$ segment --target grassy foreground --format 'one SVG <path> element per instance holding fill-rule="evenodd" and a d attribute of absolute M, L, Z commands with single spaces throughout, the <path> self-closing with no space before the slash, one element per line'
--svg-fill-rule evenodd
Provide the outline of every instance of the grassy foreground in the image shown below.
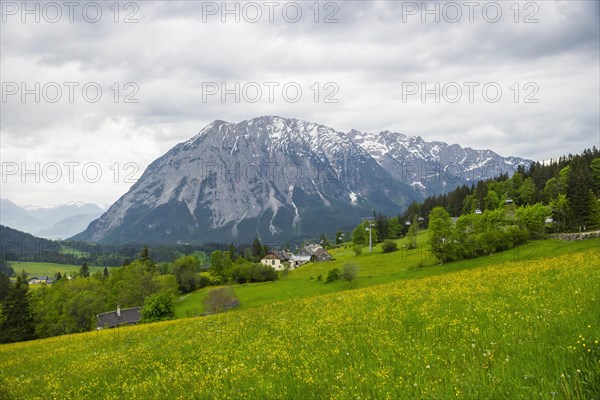
<path fill-rule="evenodd" d="M 0 346 L 0 397 L 53 399 L 108 398 L 146 399 L 151 398 L 207 398 L 398 399 L 411 398 L 534 399 L 538 398 L 597 399 L 600 394 L 600 254 L 595 250 L 538 260 L 515 262 L 390 283 L 244 309 L 224 314 L 116 329 Z"/>

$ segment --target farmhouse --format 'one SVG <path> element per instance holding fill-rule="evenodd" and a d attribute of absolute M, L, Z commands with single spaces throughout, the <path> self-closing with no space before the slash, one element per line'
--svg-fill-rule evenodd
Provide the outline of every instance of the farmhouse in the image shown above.
<path fill-rule="evenodd" d="M 53 280 L 45 276 L 34 276 L 30 278 L 28 282 L 30 284 L 34 284 L 47 283 L 49 284 L 53 282 Z"/>
<path fill-rule="evenodd" d="M 331 254 L 324 250 L 320 245 L 316 244 L 311 244 L 306 246 L 298 252 L 298 256 L 306 256 L 310 257 L 310 261 L 317 262 L 330 261 L 332 258 Z"/>
<path fill-rule="evenodd" d="M 294 255 L 293 256 L 290 261 L 291 266 L 292 270 L 307 263 L 311 261 L 311 260 L 310 256 Z"/>
<path fill-rule="evenodd" d="M 97 329 L 109 328 L 113 328 L 118 326 L 125 325 L 135 324 L 140 321 L 141 317 L 141 307 L 130 308 L 126 309 L 122 309 L 118 305 L 117 310 L 97 315 L 98 322 Z"/>
<path fill-rule="evenodd" d="M 290 269 L 294 269 L 309 262 L 317 262 L 330 261 L 333 257 L 318 244 L 309 244 L 300 249 L 296 255 L 286 251 L 274 250 L 266 254 L 261 260 L 261 264 L 273 267 L 276 270 L 283 270 L 285 267 L 285 263 L 289 263 Z"/>
<path fill-rule="evenodd" d="M 261 264 L 273 267 L 276 270 L 284 270 L 284 262 L 289 262 L 290 258 L 288 254 L 285 252 L 277 250 L 273 250 L 265 255 L 261 260 Z"/>

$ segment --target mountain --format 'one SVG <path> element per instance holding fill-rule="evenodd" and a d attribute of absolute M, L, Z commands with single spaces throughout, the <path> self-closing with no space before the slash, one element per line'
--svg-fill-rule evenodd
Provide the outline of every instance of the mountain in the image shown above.
<path fill-rule="evenodd" d="M 506 172 L 510 175 L 517 165 L 528 161 L 512 157 L 504 158 L 489 150 L 476 150 L 439 142 L 426 142 L 419 137 L 411 137 L 386 131 L 376 134 L 354 131 L 344 133 L 319 124 L 293 119 L 265 116 L 237 123 L 214 121 L 189 140 L 177 145 L 150 165 L 136 184 L 83 232 L 74 236 L 75 240 L 101 242 L 185 243 L 216 242 L 250 242 L 256 236 L 273 246 L 341 229 L 349 229 L 361 220 L 372 215 L 374 210 L 389 215 L 400 214 L 411 201 L 418 200 L 431 193 L 439 194 L 460 185 Z"/>
<path fill-rule="evenodd" d="M 84 241 L 115 242 L 129 241 L 170 243 L 212 241 L 233 242 L 250 242 L 256 235 L 264 242 L 276 245 L 295 238 L 311 237 L 340 228 L 350 228 L 375 210 L 389 214 L 398 214 L 412 201 L 421 198 L 411 187 L 395 179 L 364 149 L 343 133 L 319 124 L 277 117 L 260 117 L 235 124 L 222 121 L 214 121 L 188 141 L 177 145 L 150 165 L 135 185 L 82 233 L 72 239 Z"/>
<path fill-rule="evenodd" d="M 45 223 L 38 218 L 32 215 L 26 210 L 7 199 L 0 199 L 0 224 L 12 227 L 18 230 L 26 232 L 32 232 L 36 230 Z"/>
<path fill-rule="evenodd" d="M 59 239 L 63 239 L 71 236 L 81 231 L 87 227 L 89 223 L 99 217 L 106 209 L 96 204 L 78 202 L 49 206 L 19 206 L 7 199 L 0 199 L 0 223 L 18 230 L 36 235 L 44 238 Z"/>
<path fill-rule="evenodd" d="M 516 157 L 503 157 L 490 150 L 475 150 L 468 147 L 464 148 L 456 144 L 450 145 L 440 141 L 426 142 L 420 137 L 414 137 L 388 131 L 384 131 L 377 134 L 368 133 L 352 130 L 347 134 L 354 142 L 362 147 L 384 168 L 396 179 L 415 188 L 424 197 L 446 193 L 463 184 L 469 185 L 478 181 L 495 177 L 503 173 L 513 174 L 519 165 L 530 165 L 532 161 Z"/>
<path fill-rule="evenodd" d="M 85 230 L 90 223 L 101 216 L 103 212 L 96 212 L 92 213 L 80 214 L 64 218 L 47 228 L 37 231 L 37 236 L 52 239 L 65 239 Z"/>
<path fill-rule="evenodd" d="M 9 261 L 18 260 L 47 261 L 48 257 L 53 261 L 60 252 L 60 245 L 56 242 L 46 239 L 37 237 L 33 235 L 6 226 L 0 225 L 0 260 Z"/>

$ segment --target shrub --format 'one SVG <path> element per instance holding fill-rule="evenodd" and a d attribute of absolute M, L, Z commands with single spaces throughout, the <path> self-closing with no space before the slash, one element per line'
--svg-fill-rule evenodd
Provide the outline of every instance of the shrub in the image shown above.
<path fill-rule="evenodd" d="M 264 282 L 277 280 L 277 271 L 271 267 L 260 263 L 242 263 L 244 264 L 235 265 L 231 272 L 231 277 L 234 282 L 242 284 L 248 282 Z"/>
<path fill-rule="evenodd" d="M 202 288 L 211 285 L 212 282 L 211 277 L 208 273 L 202 272 L 204 273 L 199 273 L 197 276 L 196 287 L 198 288 Z"/>
<path fill-rule="evenodd" d="M 345 263 L 342 268 L 342 278 L 347 281 L 352 285 L 353 281 L 355 280 L 359 270 L 359 266 L 357 264 L 353 263 Z"/>
<path fill-rule="evenodd" d="M 153 322 L 172 319 L 175 315 L 173 297 L 171 292 L 163 291 L 146 298 L 141 311 L 143 322 Z"/>
<path fill-rule="evenodd" d="M 322 275 L 318 275 L 317 280 L 318 281 L 322 281 Z"/>
<path fill-rule="evenodd" d="M 227 287 L 228 288 L 220 288 L 214 289 L 209 292 L 207 297 L 204 301 L 204 312 L 213 314 L 224 312 L 230 309 L 234 308 L 239 305 L 239 300 L 235 295 L 232 289 Z"/>
<path fill-rule="evenodd" d="M 382 245 L 383 253 L 390 253 L 396 251 L 397 251 L 397 242 L 391 239 L 387 239 L 383 241 Z"/>
<path fill-rule="evenodd" d="M 325 283 L 330 283 L 336 280 L 339 280 L 340 278 L 340 272 L 338 268 L 334 268 L 330 270 L 329 270 L 326 278 Z"/>
<path fill-rule="evenodd" d="M 358 244 L 357 244 L 352 247 L 352 248 L 355 254 L 355 256 L 362 254 L 362 246 Z"/>

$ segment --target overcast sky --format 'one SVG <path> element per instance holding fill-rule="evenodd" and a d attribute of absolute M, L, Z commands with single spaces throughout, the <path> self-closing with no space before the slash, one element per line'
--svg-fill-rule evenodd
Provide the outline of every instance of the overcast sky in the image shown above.
<path fill-rule="evenodd" d="M 352 129 L 373 132 L 387 130 L 477 148 L 489 148 L 500 154 L 542 160 L 600 145 L 599 3 L 595 1 L 533 2 L 414 2 L 389 1 L 299 2 L 171 2 L 83 2 L 29 3 L 2 1 L 1 47 L 1 123 L 2 196 L 20 204 L 54 204 L 72 201 L 111 203 L 123 195 L 148 164 L 182 141 L 186 141 L 214 119 L 236 122 L 263 115 L 293 117 L 327 125 L 343 132 Z"/>

